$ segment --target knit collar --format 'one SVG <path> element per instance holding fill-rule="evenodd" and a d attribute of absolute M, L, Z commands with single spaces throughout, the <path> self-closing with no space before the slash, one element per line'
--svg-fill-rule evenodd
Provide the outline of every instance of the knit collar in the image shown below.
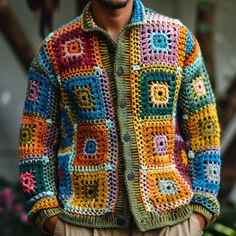
<path fill-rule="evenodd" d="M 132 14 L 130 22 L 128 25 L 130 27 L 137 25 L 141 25 L 144 24 L 144 17 L 145 9 L 141 1 L 142 0 L 134 0 Z M 85 31 L 93 31 L 98 29 L 99 28 L 94 21 L 93 16 L 92 18 L 92 13 L 91 0 L 85 7 L 82 14 L 82 29 Z"/>

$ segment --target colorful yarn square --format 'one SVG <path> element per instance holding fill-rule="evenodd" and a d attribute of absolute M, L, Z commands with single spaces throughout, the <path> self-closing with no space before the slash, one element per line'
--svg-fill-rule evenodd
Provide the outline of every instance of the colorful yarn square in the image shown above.
<path fill-rule="evenodd" d="M 30 116 L 24 116 L 22 120 L 22 124 L 20 130 L 20 140 L 19 155 L 22 159 L 23 158 L 30 156 L 41 156 L 45 155 L 45 144 L 47 129 L 48 131 L 48 126 L 45 120 L 38 117 L 37 118 Z"/>
<path fill-rule="evenodd" d="M 215 195 L 217 194 L 219 190 L 220 174 L 220 165 L 221 167 L 220 153 L 215 151 L 216 152 L 210 151 L 212 152 L 204 152 L 197 154 L 196 155 L 194 159 L 192 161 L 192 177 L 193 175 L 192 183 L 194 191 L 205 191 Z"/>
<path fill-rule="evenodd" d="M 160 64 L 160 63 L 171 66 L 178 66 L 178 46 L 180 30 L 178 25 L 175 26 L 171 25 L 167 22 L 161 22 L 161 21 L 155 24 L 148 24 L 141 28 L 140 33 L 139 39 L 140 45 L 140 52 L 141 64 L 145 65 L 154 64 Z"/>
<path fill-rule="evenodd" d="M 199 55 L 198 58 L 194 65 L 193 65 L 185 70 L 190 72 L 185 72 L 191 74 L 191 76 L 187 76 L 186 79 L 184 74 L 183 77 L 182 84 L 184 96 L 186 97 L 186 104 L 188 107 L 188 112 L 190 113 L 194 112 L 200 108 L 201 107 L 207 106 L 213 104 L 215 104 L 215 100 L 209 80 L 208 74 L 206 70 L 205 66 L 203 66 L 201 61 L 202 59 Z"/>
<path fill-rule="evenodd" d="M 105 115 L 105 111 L 103 99 L 101 91 L 101 87 L 99 78 L 95 75 L 90 75 L 92 76 L 86 75 L 88 76 L 82 76 L 74 77 L 70 79 L 64 81 L 63 84 L 64 89 L 70 96 L 70 101 L 69 102 L 71 103 L 72 107 L 76 107 L 77 115 L 79 120 L 98 120 L 103 119 Z"/>
<path fill-rule="evenodd" d="M 73 173 L 72 180 L 73 192 L 74 194 L 70 202 L 70 204 L 77 212 L 81 212 L 83 214 L 101 214 L 105 212 L 112 212 L 112 209 L 109 209 L 108 205 L 109 201 L 109 194 L 114 194 L 109 191 L 108 173 L 105 171 L 98 171 L 96 172 L 79 172 Z"/>
<path fill-rule="evenodd" d="M 163 212 L 168 208 L 170 210 L 182 205 L 185 203 L 186 205 L 190 201 L 192 197 L 192 193 L 190 187 L 181 177 L 175 169 L 170 168 L 163 170 L 147 170 L 146 175 L 146 188 L 150 190 L 143 196 L 146 207 L 148 211 L 152 211 Z"/>
<path fill-rule="evenodd" d="M 190 145 L 191 149 L 195 151 L 210 147 L 215 147 L 219 148 L 220 144 L 219 141 L 220 133 L 220 129 L 216 113 L 217 115 L 216 109 L 214 105 L 210 105 L 210 106 L 203 107 L 202 109 L 188 116 L 187 123 L 188 128 L 190 137 L 191 137 L 190 141 Z"/>
<path fill-rule="evenodd" d="M 96 53 L 95 47 L 96 41 L 95 36 L 93 39 L 80 29 L 75 27 L 67 32 L 62 32 L 60 36 L 55 42 L 55 46 L 58 50 L 56 51 L 55 56 L 58 60 L 60 69 L 62 73 L 66 73 L 74 69 L 81 70 L 94 67 L 96 64 L 96 56 L 95 51 Z M 73 34 L 73 37 L 69 36 Z"/>
<path fill-rule="evenodd" d="M 53 88 L 50 83 L 50 80 L 42 75 L 42 74 L 31 68 L 30 70 L 29 77 L 29 83 L 27 91 L 27 96 L 25 101 L 25 105 L 24 109 L 26 113 L 37 114 L 38 114 L 46 118 L 51 118 L 51 119 L 56 116 L 55 115 L 56 109 L 49 109 L 52 107 L 56 107 L 56 101 L 58 98 L 59 94 L 56 94 L 55 90 Z"/>
<path fill-rule="evenodd" d="M 76 154 L 74 160 L 74 165 L 77 166 L 95 166 L 108 164 L 109 156 L 109 146 L 108 131 L 106 127 L 105 123 L 101 122 L 97 124 L 78 124 L 77 133 L 77 137 Z"/>
<path fill-rule="evenodd" d="M 173 111 L 174 101 L 174 97 L 176 86 L 176 81 L 177 79 L 175 74 L 164 72 L 151 72 L 143 73 L 140 80 L 139 90 L 141 94 L 141 102 L 140 100 L 141 108 L 141 117 L 150 117 L 157 116 L 159 117 L 163 115 L 171 115 Z"/>
<path fill-rule="evenodd" d="M 40 160 L 35 160 L 30 162 L 23 160 L 25 161 L 21 161 L 19 166 L 21 174 L 20 179 L 21 179 L 22 187 L 23 192 L 27 192 L 27 196 L 26 194 L 27 199 L 30 199 L 36 196 L 40 193 L 47 191 L 45 182 L 48 179 L 44 179 L 45 169 L 42 161 Z"/>
<path fill-rule="evenodd" d="M 145 161 L 146 162 L 144 162 L 146 166 L 154 166 L 158 167 L 162 165 L 171 165 L 172 163 L 172 151 L 174 147 L 174 125 L 173 125 L 170 120 L 169 122 L 163 123 L 157 123 L 143 122 L 142 126 L 143 142 L 143 154 Z"/>

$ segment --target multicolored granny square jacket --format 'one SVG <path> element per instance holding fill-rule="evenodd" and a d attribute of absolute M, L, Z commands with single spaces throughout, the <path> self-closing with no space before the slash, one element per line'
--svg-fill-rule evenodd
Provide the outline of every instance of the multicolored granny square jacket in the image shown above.
<path fill-rule="evenodd" d="M 179 21 L 161 15 L 143 7 L 141 0 L 135 0 L 131 21 L 120 34 L 116 44 L 108 34 L 94 23 L 91 11 L 91 2 L 86 6 L 82 15 L 48 36 L 42 44 L 29 70 L 29 79 L 20 136 L 20 167 L 22 188 L 30 205 L 29 219 L 39 225 L 50 216 L 58 214 L 64 221 L 85 227 L 104 228 L 127 228 L 132 215 L 140 230 L 145 231 L 175 224 L 188 218 L 193 211 L 203 214 L 210 224 L 219 214 L 219 204 L 217 200 L 220 178 L 220 132 L 214 98 L 198 43 L 189 30 Z"/>

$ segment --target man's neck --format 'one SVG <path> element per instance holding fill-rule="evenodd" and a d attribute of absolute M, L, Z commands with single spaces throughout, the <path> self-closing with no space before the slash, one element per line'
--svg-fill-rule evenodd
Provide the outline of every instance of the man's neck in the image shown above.
<path fill-rule="evenodd" d="M 129 22 L 132 14 L 133 5 L 133 1 L 128 1 L 127 5 L 125 7 L 118 9 L 110 9 L 99 3 L 100 2 L 96 0 L 92 1 L 92 10 L 95 23 L 100 27 L 107 31 L 113 40 L 113 41 L 117 42 L 120 33 L 125 27 Z"/>

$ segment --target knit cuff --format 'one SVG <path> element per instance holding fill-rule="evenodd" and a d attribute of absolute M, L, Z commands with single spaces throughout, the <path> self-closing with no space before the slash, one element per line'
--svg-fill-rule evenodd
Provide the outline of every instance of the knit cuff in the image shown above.
<path fill-rule="evenodd" d="M 193 212 L 199 213 L 200 214 L 204 216 L 207 221 L 207 223 L 206 227 L 207 227 L 212 223 L 218 218 L 219 214 L 215 214 L 206 209 L 204 206 L 196 204 L 191 204 L 191 205 Z"/>
<path fill-rule="evenodd" d="M 34 218 L 34 226 L 35 224 L 38 228 L 42 229 L 41 230 L 44 234 L 48 234 L 49 236 L 49 234 L 44 228 L 44 224 L 48 218 L 52 217 L 53 216 L 59 215 L 60 213 L 60 209 L 58 208 L 50 208 L 52 209 L 48 209 L 42 210 L 36 214 L 36 216 Z"/>

